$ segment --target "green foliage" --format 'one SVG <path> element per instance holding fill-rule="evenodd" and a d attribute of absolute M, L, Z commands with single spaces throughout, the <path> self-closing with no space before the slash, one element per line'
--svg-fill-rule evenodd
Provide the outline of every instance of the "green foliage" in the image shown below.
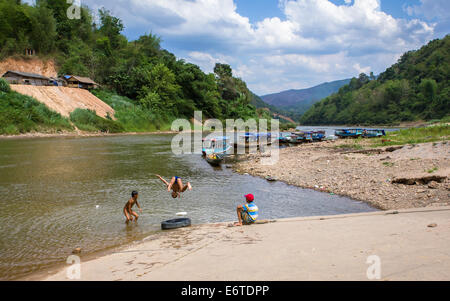
<path fill-rule="evenodd" d="M 56 132 L 66 130 L 74 130 L 68 119 L 63 117 L 59 114 L 51 110 L 33 98 L 14 92 L 5 92 L 2 90 L 4 92 L 0 92 L 0 134 L 17 134 L 35 131 L 50 132 Z"/>
<path fill-rule="evenodd" d="M 391 132 L 387 132 L 387 137 L 376 138 L 371 140 L 372 146 L 386 146 L 397 145 L 414 144 L 430 142 L 441 141 L 445 141 L 450 139 L 450 126 L 445 124 L 439 124 L 420 128 L 415 128 L 403 129 L 399 131 Z"/>
<path fill-rule="evenodd" d="M 332 95 L 317 103 L 301 117 L 301 123 L 314 125 L 325 124 L 395 124 L 405 121 L 440 119 L 450 114 L 450 88 L 449 84 L 450 74 L 450 34 L 443 39 L 433 41 L 419 50 L 405 53 L 398 62 L 389 68 L 376 79 L 363 74 L 351 80 L 350 84 L 341 88 L 338 93 Z"/>
<path fill-rule="evenodd" d="M 0 78 L 0 91 L 2 92 L 9 93 L 11 90 L 10 86 L 8 82 L 2 78 Z"/>
<path fill-rule="evenodd" d="M 286 131 L 290 129 L 295 129 L 297 126 L 297 124 L 293 123 L 281 123 L 280 126 L 280 131 Z"/>
<path fill-rule="evenodd" d="M 96 115 L 95 111 L 87 110 L 79 108 L 75 110 L 70 114 L 70 119 L 80 130 L 87 131 L 96 132 L 98 131 L 108 133 L 116 133 L 123 132 L 124 130 L 123 126 L 118 122 L 100 117 Z"/>
<path fill-rule="evenodd" d="M 125 132 L 149 132 L 159 130 L 170 130 L 170 119 L 166 120 L 160 116 L 140 105 L 135 104 L 132 100 L 126 97 L 117 95 L 113 92 L 102 90 L 96 90 L 92 93 L 111 106 L 115 111 L 116 121 L 121 124 Z"/>

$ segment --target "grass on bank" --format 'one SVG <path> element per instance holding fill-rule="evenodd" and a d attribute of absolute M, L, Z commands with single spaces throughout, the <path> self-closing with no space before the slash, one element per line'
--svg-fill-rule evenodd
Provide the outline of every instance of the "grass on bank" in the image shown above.
<path fill-rule="evenodd" d="M 445 141 L 450 139 L 450 126 L 446 124 L 438 124 L 420 128 L 414 128 L 404 129 L 394 132 L 388 132 L 385 137 L 376 138 L 371 141 L 372 146 L 376 147 L 383 146 L 405 145 L 410 144 L 415 144 L 441 141 Z"/>
<path fill-rule="evenodd" d="M 342 144 L 334 147 L 337 149 L 347 149 L 358 150 L 362 150 L 364 147 L 360 144 L 362 143 L 364 139 L 360 137 L 359 138 L 353 139 L 348 139 L 349 143 Z"/>
<path fill-rule="evenodd" d="M 167 131 L 171 130 L 171 118 L 158 116 L 150 110 L 144 108 L 140 105 L 134 103 L 134 101 L 126 97 L 117 95 L 115 93 L 103 90 L 95 90 L 91 92 L 100 99 L 112 107 L 115 111 L 115 117 L 117 121 L 122 127 L 124 132 L 144 132 Z"/>
<path fill-rule="evenodd" d="M 100 131 L 106 133 L 119 133 L 124 131 L 122 125 L 118 122 L 114 121 L 110 119 L 100 118 L 102 117 L 97 116 L 95 112 L 91 110 L 81 109 L 79 108 L 70 113 L 70 119 L 75 125 L 79 129 L 83 131 L 96 132 Z"/>
<path fill-rule="evenodd" d="M 73 127 L 68 119 L 53 111 L 43 104 L 31 97 L 12 91 L 7 82 L 0 78 L 0 135 L 14 135 L 32 132 L 51 132 L 72 131 Z"/>

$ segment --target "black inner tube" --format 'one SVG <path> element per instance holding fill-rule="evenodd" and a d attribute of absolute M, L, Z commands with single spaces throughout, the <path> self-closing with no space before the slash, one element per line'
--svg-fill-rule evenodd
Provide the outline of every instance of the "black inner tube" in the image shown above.
<path fill-rule="evenodd" d="M 184 227 L 190 226 L 191 224 L 191 220 L 188 218 L 176 218 L 178 219 L 173 219 L 165 221 L 162 222 L 161 225 L 162 230 L 174 229 Z"/>

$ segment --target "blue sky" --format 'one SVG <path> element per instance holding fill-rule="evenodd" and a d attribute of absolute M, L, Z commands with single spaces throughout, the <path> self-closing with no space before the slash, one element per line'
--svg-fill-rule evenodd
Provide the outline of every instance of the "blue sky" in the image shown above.
<path fill-rule="evenodd" d="M 103 6 L 122 19 L 126 27 L 124 34 L 131 40 L 142 34 L 151 32 L 162 37 L 162 46 L 181 58 L 199 65 L 206 72 L 211 72 L 216 62 L 229 63 L 232 67 L 235 75 L 245 80 L 251 90 L 260 95 L 291 89 L 307 88 L 324 82 L 352 77 L 362 72 L 379 74 L 396 61 L 406 51 L 418 48 L 432 39 L 443 37 L 450 32 L 450 0 L 225 0 L 80 0 L 94 10 Z"/>

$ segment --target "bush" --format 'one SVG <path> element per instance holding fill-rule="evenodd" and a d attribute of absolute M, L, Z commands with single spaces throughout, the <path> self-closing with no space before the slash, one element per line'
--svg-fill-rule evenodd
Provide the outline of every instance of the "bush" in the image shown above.
<path fill-rule="evenodd" d="M 111 106 L 115 111 L 115 117 L 126 132 L 152 132 L 158 130 L 170 130 L 170 118 L 155 114 L 154 112 L 141 106 L 136 104 L 130 99 L 126 97 L 117 95 L 113 92 L 109 92 L 104 90 L 95 90 L 91 92 L 103 101 Z"/>
<path fill-rule="evenodd" d="M 96 115 L 95 111 L 82 109 L 78 109 L 74 110 L 70 115 L 70 119 L 80 130 L 89 131 L 93 132 L 96 131 L 111 133 L 116 133 L 123 132 L 124 130 L 123 126 L 118 122 L 109 119 L 105 119 L 100 117 Z"/>
<path fill-rule="evenodd" d="M 282 131 L 286 131 L 290 129 L 294 129 L 298 126 L 294 123 L 280 123 L 280 130 Z"/>
<path fill-rule="evenodd" d="M 7 134 L 7 135 L 24 133 L 33 131 L 52 132 L 66 130 L 74 130 L 68 119 L 63 117 L 59 114 L 51 110 L 43 104 L 32 98 L 15 92 L 10 92 L 8 93 L 0 93 L 0 134 Z"/>
<path fill-rule="evenodd" d="M 11 90 L 10 86 L 8 82 L 2 78 L 0 78 L 0 91 L 7 93 L 9 93 Z"/>

